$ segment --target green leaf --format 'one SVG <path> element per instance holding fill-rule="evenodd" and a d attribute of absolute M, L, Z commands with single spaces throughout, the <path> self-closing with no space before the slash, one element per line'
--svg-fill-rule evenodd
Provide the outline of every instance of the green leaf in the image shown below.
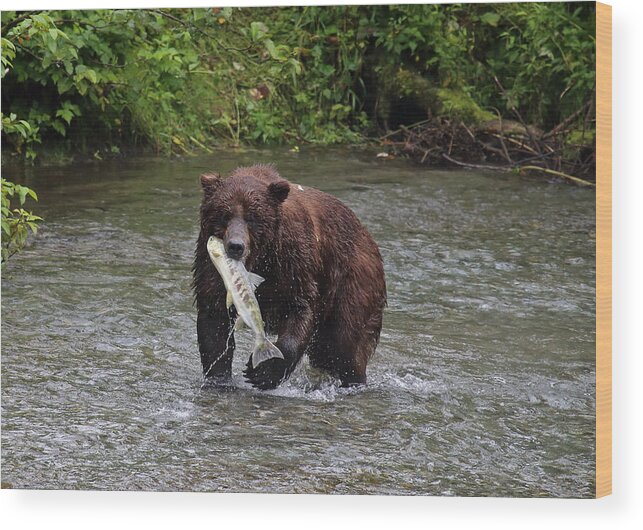
<path fill-rule="evenodd" d="M 87 83 L 82 79 L 80 79 L 76 84 L 77 89 L 80 95 L 84 96 L 86 94 L 88 87 Z"/>
<path fill-rule="evenodd" d="M 61 121 L 57 120 L 54 120 L 51 124 L 55 131 L 56 130 L 60 135 L 64 136 L 66 136 L 66 129 L 64 125 Z"/>
<path fill-rule="evenodd" d="M 498 23 L 500 19 L 501 18 L 499 14 L 495 12 L 487 12 L 480 17 L 480 20 L 485 23 L 494 27 L 497 27 Z"/>
<path fill-rule="evenodd" d="M 48 25 L 47 24 L 47 22 L 43 15 L 37 14 L 32 16 L 33 21 L 42 26 Z"/>
<path fill-rule="evenodd" d="M 266 39 L 264 42 L 265 47 L 272 59 L 278 60 L 281 59 L 281 58 L 278 53 L 274 43 L 271 39 Z"/>
<path fill-rule="evenodd" d="M 268 33 L 268 27 L 262 22 L 255 22 L 257 21 L 251 23 L 251 28 L 250 35 L 253 42 L 258 40 Z"/>
<path fill-rule="evenodd" d="M 59 94 L 63 94 L 72 88 L 72 87 L 74 83 L 72 79 L 73 78 L 67 77 L 61 80 L 57 85 L 57 87 Z"/>
<path fill-rule="evenodd" d="M 86 74 L 85 72 L 85 77 L 90 80 L 93 84 L 96 84 L 98 82 L 98 78 L 96 72 L 93 70 L 87 70 Z"/>
<path fill-rule="evenodd" d="M 25 202 L 27 194 L 28 194 L 29 188 L 22 186 L 18 186 L 17 189 L 19 197 L 20 204 L 23 205 Z"/>
<path fill-rule="evenodd" d="M 292 58 L 288 60 L 293 66 L 296 74 L 299 75 L 302 73 L 302 68 L 301 63 L 297 60 L 293 58 Z"/>
<path fill-rule="evenodd" d="M 61 117 L 69 125 L 74 116 L 74 114 L 71 110 L 67 108 L 62 108 L 64 109 L 59 109 L 56 113 L 56 117 Z"/>
<path fill-rule="evenodd" d="M 56 54 L 57 50 L 57 41 L 50 37 L 46 39 L 46 40 L 48 48 L 51 52 L 52 54 Z"/>

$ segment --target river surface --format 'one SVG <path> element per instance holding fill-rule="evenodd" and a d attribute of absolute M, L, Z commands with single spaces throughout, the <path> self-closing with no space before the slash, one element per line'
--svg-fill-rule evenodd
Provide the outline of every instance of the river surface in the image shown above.
<path fill-rule="evenodd" d="M 592 191 L 542 179 L 490 173 L 428 170 L 403 160 L 379 160 L 369 151 L 303 149 L 297 154 L 282 150 L 221 151 L 211 156 L 175 160 L 147 158 L 31 170 L 17 179 L 36 189 L 41 200 L 34 210 L 45 218 L 38 235 L 2 269 L 2 485 L 14 488 L 432 495 L 592 497 L 595 487 L 595 195 Z M 380 344 L 368 368 L 369 386 L 358 390 L 341 389 L 335 380 L 302 363 L 288 381 L 273 392 L 251 389 L 241 375 L 253 341 L 242 331 L 233 367 L 235 384 L 227 390 L 204 385 L 196 341 L 196 317 L 190 285 L 200 197 L 199 174 L 215 169 L 224 172 L 255 162 L 273 162 L 289 180 L 328 191 L 350 206 L 375 237 L 383 255 L 389 296 Z"/>

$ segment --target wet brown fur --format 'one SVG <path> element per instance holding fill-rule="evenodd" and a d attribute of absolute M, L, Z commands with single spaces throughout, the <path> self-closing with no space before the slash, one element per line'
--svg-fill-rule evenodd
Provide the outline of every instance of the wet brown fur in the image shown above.
<path fill-rule="evenodd" d="M 201 207 L 201 228 L 196 249 L 193 284 L 198 312 L 197 327 L 203 369 L 206 376 L 230 377 L 234 337 L 226 343 L 232 323 L 225 307 L 225 288 L 207 254 L 206 244 L 210 234 L 225 239 L 233 226 L 237 235 L 242 234 L 248 248 L 244 256 L 247 269 L 265 278 L 255 293 L 268 331 L 278 334 L 277 344 L 286 360 L 272 359 L 245 371 L 246 377 L 257 388 L 273 388 L 290 375 L 303 354 L 308 354 L 311 364 L 339 376 L 344 385 L 366 383 L 366 365 L 379 340 L 386 294 L 382 260 L 376 244 L 351 210 L 329 194 L 307 187 L 301 190 L 281 177 L 271 165 L 239 167 L 225 180 L 215 174 L 201 176 L 204 195 Z"/>

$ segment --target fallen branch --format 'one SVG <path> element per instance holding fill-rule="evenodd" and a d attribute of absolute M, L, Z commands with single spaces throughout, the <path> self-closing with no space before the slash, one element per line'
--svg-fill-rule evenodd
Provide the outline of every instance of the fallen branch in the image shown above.
<path fill-rule="evenodd" d="M 536 166 L 523 166 L 518 168 L 518 171 L 533 170 L 542 172 L 550 174 L 573 181 L 574 182 L 581 185 L 591 187 L 596 187 L 596 184 L 591 182 L 562 172 Z"/>
<path fill-rule="evenodd" d="M 401 132 L 406 131 L 427 123 L 431 121 L 430 119 L 426 119 L 415 123 L 408 126 L 403 126 L 400 128 L 390 132 L 380 138 L 380 141 L 384 140 Z"/>
<path fill-rule="evenodd" d="M 442 157 L 448 161 L 457 165 L 468 168 L 475 169 L 480 169 L 498 171 L 504 171 L 502 172 L 510 171 L 511 168 L 504 166 L 499 166 L 480 164 L 476 164 L 459 161 L 451 157 L 444 153 L 442 153 Z"/>
<path fill-rule="evenodd" d="M 584 186 L 595 187 L 592 182 L 595 171 L 595 154 L 591 152 L 584 153 L 585 146 L 580 146 L 575 150 L 571 147 L 567 136 L 569 125 L 563 124 L 546 140 L 542 139 L 543 133 L 525 124 L 505 120 L 499 114 L 500 131 L 484 124 L 474 127 L 461 121 L 452 121 L 447 117 L 434 117 L 390 132 L 380 139 L 391 148 L 401 153 L 405 153 L 422 164 L 441 166 L 448 164 L 471 169 L 507 172 L 521 172 L 530 170 L 557 176 L 569 182 Z M 575 116 L 578 121 L 587 107 L 583 105 L 582 111 Z M 511 123 L 512 131 L 508 134 L 508 123 Z"/>
<path fill-rule="evenodd" d="M 468 168 L 507 172 L 517 171 L 522 172 L 528 170 L 539 171 L 545 173 L 554 175 L 571 181 L 583 186 L 596 187 L 595 183 L 561 172 L 533 165 L 512 167 L 481 164 L 476 164 L 464 162 L 455 159 L 444 153 L 442 153 L 442 157 L 448 161 L 457 165 Z"/>
<path fill-rule="evenodd" d="M 583 106 L 578 109 L 559 124 L 551 130 L 543 135 L 542 138 L 544 140 L 565 131 L 567 127 L 571 124 L 584 112 L 586 113 L 591 106 L 593 99 L 589 99 Z"/>
<path fill-rule="evenodd" d="M 538 152 L 540 155 L 541 151 L 540 146 L 534 137 L 534 136 L 530 127 L 528 127 L 517 108 L 510 106 L 511 110 L 518 119 L 518 120 L 525 129 L 525 130 L 528 135 L 533 146 Z M 503 97 L 509 102 L 509 99 L 505 90 L 503 86 L 497 76 L 493 74 L 493 78 Z"/>

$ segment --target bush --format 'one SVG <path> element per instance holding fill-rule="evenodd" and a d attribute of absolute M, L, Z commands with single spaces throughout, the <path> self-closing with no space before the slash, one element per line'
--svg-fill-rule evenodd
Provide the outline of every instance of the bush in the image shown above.
<path fill-rule="evenodd" d="M 1 253 L 1 260 L 3 264 L 6 261 L 13 255 L 18 252 L 24 247 L 28 235 L 30 231 L 35 234 L 37 231 L 37 225 L 41 218 L 22 208 L 28 197 L 37 201 L 37 196 L 35 192 L 26 186 L 17 185 L 2 178 L 1 181 L 1 192 L 2 196 L 1 209 L 2 238 Z M 17 197 L 20 207 L 12 208 L 12 203 Z"/>
<path fill-rule="evenodd" d="M 400 69 L 422 79 L 441 103 L 436 111 L 480 118 L 490 112 L 512 117 L 517 112 L 528 122 L 545 130 L 569 116 L 592 97 L 595 82 L 594 3 L 574 3 L 480 4 L 243 8 L 44 11 L 40 12 L 2 12 L 3 109 L 8 110 L 8 123 L 3 115 L 3 140 L 17 157 L 33 159 L 43 146 L 57 146 L 69 152 L 111 153 L 146 147 L 161 153 L 184 153 L 218 144 L 319 142 L 324 143 L 361 141 L 363 134 L 377 133 L 378 118 L 400 94 L 390 81 Z"/>

